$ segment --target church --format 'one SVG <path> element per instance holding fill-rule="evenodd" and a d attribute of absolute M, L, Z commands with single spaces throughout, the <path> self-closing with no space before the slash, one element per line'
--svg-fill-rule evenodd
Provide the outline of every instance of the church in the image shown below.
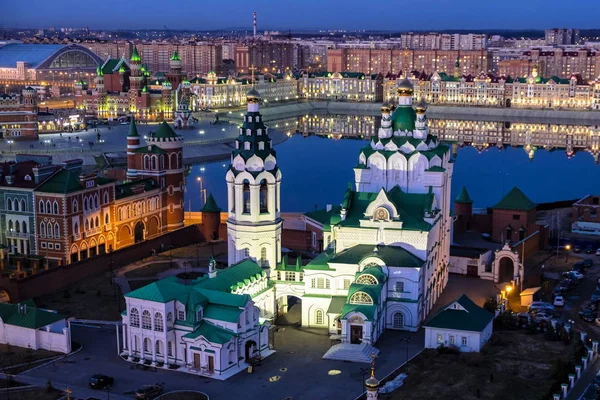
<path fill-rule="evenodd" d="M 398 84 L 398 103 L 394 111 L 388 103 L 382 106 L 382 124 L 377 136 L 361 149 L 354 169 L 355 181 L 344 193 L 341 205 L 330 210 L 328 223 L 323 226 L 326 250 L 305 266 L 299 257 L 294 264 L 281 254 L 282 221 L 280 207 L 282 172 L 279 168 L 276 153 L 259 109 L 260 93 L 253 88 L 247 94 L 248 108 L 231 156 L 231 164 L 225 176 L 228 196 L 227 219 L 228 269 L 217 271 L 212 261 L 208 275 L 186 285 L 173 278 L 164 279 L 125 295 L 127 308 L 123 315 L 124 357 L 135 362 L 151 362 L 155 365 L 179 365 L 182 371 L 223 379 L 249 365 L 253 358 L 269 356 L 268 331 L 277 318 L 285 314 L 293 298 L 302 305 L 301 326 L 325 329 L 341 343 L 331 348 L 323 358 L 370 362 L 372 353 L 378 352 L 374 345 L 385 329 L 416 331 L 428 315 L 448 280 L 449 251 L 452 232 L 450 212 L 450 190 L 453 167 L 450 148 L 428 132 L 425 103 L 412 104 L 413 87 L 407 79 Z M 158 338 L 156 331 L 166 333 Z"/>

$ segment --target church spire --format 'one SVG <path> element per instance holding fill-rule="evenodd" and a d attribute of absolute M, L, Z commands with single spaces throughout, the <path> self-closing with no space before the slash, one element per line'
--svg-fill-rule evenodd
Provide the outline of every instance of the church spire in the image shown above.
<path fill-rule="evenodd" d="M 378 133 L 378 136 L 380 139 L 389 138 L 393 135 L 391 115 L 391 105 L 388 103 L 383 103 L 381 107 L 382 119 L 381 126 Z"/>

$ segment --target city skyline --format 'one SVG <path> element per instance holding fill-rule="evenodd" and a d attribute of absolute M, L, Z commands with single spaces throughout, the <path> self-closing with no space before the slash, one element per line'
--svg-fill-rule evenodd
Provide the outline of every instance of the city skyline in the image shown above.
<path fill-rule="evenodd" d="M 120 11 L 100 14 L 95 3 L 72 0 L 61 0 L 61 8 L 56 7 L 56 3 L 34 0 L 26 7 L 16 0 L 8 0 L 3 6 L 3 15 L 0 19 L 0 24 L 6 28 L 30 28 L 63 27 L 101 29 L 162 29 L 165 24 L 170 30 L 187 29 L 197 30 L 232 29 L 252 29 L 252 12 L 258 12 L 258 30 L 312 29 L 353 30 L 386 30 L 390 31 L 468 29 L 539 29 L 559 27 L 594 28 L 597 19 L 595 13 L 545 13 L 539 11 L 560 4 L 555 0 L 548 1 L 536 0 L 525 2 L 510 0 L 500 3 L 481 3 L 474 0 L 462 0 L 458 2 L 447 0 L 436 0 L 437 5 L 424 11 L 422 7 L 393 7 L 383 15 L 377 12 L 364 13 L 364 3 L 355 0 L 320 2 L 313 0 L 285 5 L 284 9 L 272 7 L 272 3 L 266 0 L 259 0 L 252 3 L 235 0 L 221 4 L 211 12 L 202 3 L 191 4 L 185 0 L 174 0 L 168 4 L 173 13 L 157 12 L 164 6 L 157 0 L 148 0 L 141 6 L 140 2 L 122 2 L 115 0 L 107 0 L 101 4 L 103 9 Z M 596 3 L 592 0 L 582 0 L 579 5 L 583 9 L 593 10 Z M 97 14 L 89 21 L 84 17 L 93 12 Z M 183 14 L 178 10 L 187 10 Z M 534 13 L 537 17 L 532 21 Z"/>

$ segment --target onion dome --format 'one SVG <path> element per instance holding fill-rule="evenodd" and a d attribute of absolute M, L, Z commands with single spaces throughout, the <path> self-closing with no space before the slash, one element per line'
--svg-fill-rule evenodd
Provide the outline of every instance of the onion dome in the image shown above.
<path fill-rule="evenodd" d="M 178 52 L 179 51 L 175 50 L 170 60 L 173 61 L 181 61 L 180 56 L 179 58 Z"/>
<path fill-rule="evenodd" d="M 389 103 L 385 102 L 384 102 L 381 107 L 381 112 L 389 114 L 391 111 L 392 107 Z"/>
<path fill-rule="evenodd" d="M 254 88 L 252 88 L 247 92 L 246 97 L 249 103 L 250 102 L 258 102 L 260 98 L 261 97 L 259 92 Z"/>
<path fill-rule="evenodd" d="M 139 54 L 136 46 L 134 46 L 130 60 L 132 62 L 141 62 L 141 58 Z"/>
<path fill-rule="evenodd" d="M 380 382 L 373 376 L 372 376 L 366 380 L 365 383 L 367 389 L 372 389 L 374 390 L 378 388 Z"/>
<path fill-rule="evenodd" d="M 406 77 L 401 81 L 399 82 L 397 86 L 397 90 L 398 94 L 403 95 L 408 95 L 412 96 L 414 89 L 413 85 Z"/>
<path fill-rule="evenodd" d="M 166 80 L 162 82 L 162 89 L 169 90 L 173 89 L 172 88 L 171 82 L 170 82 L 167 80 Z"/>
<path fill-rule="evenodd" d="M 428 105 L 422 97 L 419 102 L 414 106 L 415 109 L 418 114 L 422 114 L 425 113 L 426 109 L 427 109 Z"/>

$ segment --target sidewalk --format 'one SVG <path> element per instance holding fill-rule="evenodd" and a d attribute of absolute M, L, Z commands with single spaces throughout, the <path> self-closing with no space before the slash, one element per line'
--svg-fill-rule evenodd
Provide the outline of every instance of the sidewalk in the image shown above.
<path fill-rule="evenodd" d="M 597 357 L 594 363 L 582 376 L 580 380 L 576 383 L 574 387 L 567 396 L 566 400 L 577 400 L 585 391 L 593 379 L 600 370 L 600 357 Z"/>

